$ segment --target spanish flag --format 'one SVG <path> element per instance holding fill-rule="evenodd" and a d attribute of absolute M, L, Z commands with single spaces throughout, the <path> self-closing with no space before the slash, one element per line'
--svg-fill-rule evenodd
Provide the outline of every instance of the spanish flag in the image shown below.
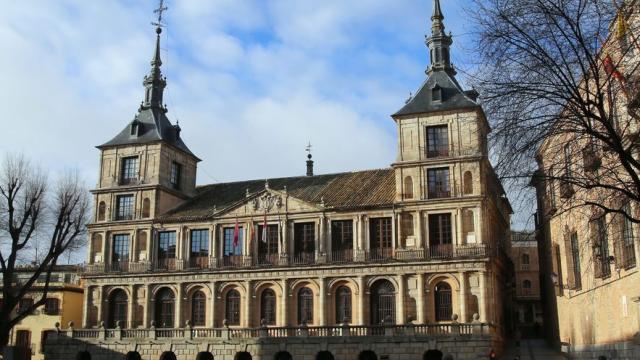
<path fill-rule="evenodd" d="M 619 12 L 618 10 L 617 21 L 616 38 L 620 41 L 624 41 L 626 37 L 629 30 L 629 27 L 625 18 L 625 16 L 622 10 L 620 10 Z"/>

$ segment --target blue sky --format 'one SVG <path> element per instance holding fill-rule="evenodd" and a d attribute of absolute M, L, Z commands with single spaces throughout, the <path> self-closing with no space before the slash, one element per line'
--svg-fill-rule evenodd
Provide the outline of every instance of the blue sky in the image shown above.
<path fill-rule="evenodd" d="M 327 0 L 323 1 L 297 0 L 258 1 L 242 0 L 169 0 L 162 46 L 163 72 L 169 80 L 165 98 L 172 121 L 180 120 L 184 142 L 203 160 L 199 166 L 198 183 L 297 175 L 305 173 L 305 144 L 312 141 L 316 172 L 323 173 L 387 167 L 396 157 L 395 125 L 389 116 L 401 107 L 411 91 L 415 92 L 424 79 L 429 56 L 423 38 L 430 30 L 431 0 Z M 154 43 L 153 16 L 156 0 L 54 1 L 36 0 L 6 2 L 0 15 L 0 73 L 0 97 L 3 111 L 0 126 L 11 135 L 0 141 L 0 152 L 20 151 L 53 173 L 77 167 L 91 187 L 97 181 L 98 151 L 93 147 L 109 140 L 132 119 L 143 96 L 141 80 L 148 71 Z M 453 62 L 463 71 L 471 69 L 473 62 L 471 27 L 464 12 L 470 5 L 470 0 L 442 1 L 446 27 L 454 36 Z"/>

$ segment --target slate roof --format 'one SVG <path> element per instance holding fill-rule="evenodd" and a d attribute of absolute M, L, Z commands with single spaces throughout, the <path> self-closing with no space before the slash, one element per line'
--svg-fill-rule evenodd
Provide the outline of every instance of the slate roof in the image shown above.
<path fill-rule="evenodd" d="M 461 87 L 453 75 L 451 75 L 446 71 L 434 71 L 422 85 L 416 94 L 408 101 L 408 103 L 392 116 L 410 115 L 424 113 L 471 108 L 475 108 L 481 106 L 475 100 L 477 93 L 470 91 L 465 92 Z M 432 90 L 437 84 L 442 90 L 442 101 L 432 101 Z"/>
<path fill-rule="evenodd" d="M 139 125 L 139 131 L 138 136 L 131 136 L 131 122 L 117 135 L 109 141 L 97 147 L 102 148 L 121 145 L 144 144 L 159 141 L 163 141 L 197 158 L 188 148 L 179 135 L 179 127 L 172 125 L 165 113 L 164 109 L 154 108 L 141 109 L 136 117 L 132 122 L 137 121 Z"/>
<path fill-rule="evenodd" d="M 305 176 L 268 179 L 270 189 L 281 191 L 286 187 L 289 196 L 307 202 L 319 205 L 323 200 L 325 208 L 337 210 L 349 210 L 365 208 L 391 206 L 395 198 L 395 177 L 393 169 L 380 169 L 363 171 L 311 176 Z M 265 189 L 265 180 L 252 180 L 208 185 L 198 187 L 196 196 L 159 218 L 160 222 L 187 221 L 197 221 L 213 218 L 217 214 L 235 206 L 246 200 L 246 192 L 257 194 Z"/>

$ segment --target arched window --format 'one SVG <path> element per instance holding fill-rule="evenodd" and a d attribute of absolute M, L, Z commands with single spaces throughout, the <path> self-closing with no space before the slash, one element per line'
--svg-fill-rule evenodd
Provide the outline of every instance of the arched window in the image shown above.
<path fill-rule="evenodd" d="M 196 360 L 214 360 L 214 359 L 213 355 L 209 352 L 199 352 L 196 357 Z"/>
<path fill-rule="evenodd" d="M 469 195 L 473 194 L 473 176 L 471 171 L 467 171 L 464 173 L 463 184 L 463 188 L 464 195 Z"/>
<path fill-rule="evenodd" d="M 350 323 L 352 319 L 352 305 L 351 290 L 346 286 L 340 286 L 336 292 L 335 301 L 336 319 L 336 323 Z"/>
<path fill-rule="evenodd" d="M 313 323 L 313 292 L 307 287 L 303 287 L 298 293 L 298 324 L 308 323 L 306 324 Z"/>
<path fill-rule="evenodd" d="M 104 201 L 101 201 L 98 206 L 98 221 L 104 221 L 106 216 L 106 205 Z"/>
<path fill-rule="evenodd" d="M 264 320 L 267 325 L 275 325 L 276 321 L 276 297 L 274 291 L 270 289 L 266 289 L 262 292 L 261 297 L 260 310 L 261 320 Z"/>
<path fill-rule="evenodd" d="M 145 198 L 143 201 L 142 206 L 142 217 L 145 218 L 149 218 L 150 216 L 150 200 L 149 198 Z"/>
<path fill-rule="evenodd" d="M 109 297 L 109 303 L 108 326 L 114 329 L 119 321 L 125 326 L 127 320 L 128 298 L 126 293 L 121 289 L 117 289 L 112 292 Z"/>
<path fill-rule="evenodd" d="M 404 199 L 412 199 L 413 197 L 413 181 L 411 176 L 406 176 L 404 180 Z"/>
<path fill-rule="evenodd" d="M 202 291 L 198 290 L 193 294 L 191 304 L 191 322 L 193 326 L 204 326 L 206 319 L 206 296 Z"/>
<path fill-rule="evenodd" d="M 375 352 L 370 350 L 364 350 L 366 351 L 362 351 L 358 356 L 358 360 L 377 360 L 378 358 Z"/>
<path fill-rule="evenodd" d="M 386 280 L 385 280 L 381 280 L 372 285 L 371 296 L 371 321 L 373 325 L 386 324 L 391 324 L 395 323 L 395 289 L 392 283 Z"/>
<path fill-rule="evenodd" d="M 521 257 L 521 263 L 523 267 L 528 267 L 530 263 L 530 258 L 528 254 L 522 254 Z"/>
<path fill-rule="evenodd" d="M 451 320 L 453 312 L 452 307 L 452 293 L 451 288 L 449 284 L 445 282 L 439 282 L 435 287 L 434 295 L 435 297 L 435 301 L 436 321 L 447 321 Z"/>
<path fill-rule="evenodd" d="M 332 353 L 328 351 L 319 351 L 316 356 L 316 360 L 335 360 L 335 359 Z"/>
<path fill-rule="evenodd" d="M 94 233 L 92 236 L 91 246 L 91 250 L 92 256 L 90 260 L 91 262 L 95 262 L 96 260 L 96 256 L 102 252 L 102 235 L 98 233 Z"/>
<path fill-rule="evenodd" d="M 235 354 L 234 360 L 252 360 L 252 357 L 250 353 L 245 351 L 241 352 L 239 352 Z"/>
<path fill-rule="evenodd" d="M 226 296 L 225 307 L 225 313 L 226 319 L 229 325 L 240 325 L 240 295 L 238 291 L 233 289 L 228 292 Z"/>
<path fill-rule="evenodd" d="M 173 291 L 168 288 L 162 288 L 156 296 L 155 305 L 156 315 L 155 317 L 158 327 L 166 328 L 170 328 L 174 326 L 175 303 L 175 299 Z"/>

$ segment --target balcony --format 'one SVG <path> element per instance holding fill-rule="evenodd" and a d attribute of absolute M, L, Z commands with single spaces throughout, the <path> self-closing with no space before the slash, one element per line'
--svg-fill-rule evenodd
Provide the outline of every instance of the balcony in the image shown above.
<path fill-rule="evenodd" d="M 447 261 L 459 259 L 480 258 L 485 258 L 495 255 L 486 244 L 474 244 L 460 245 L 444 244 L 442 245 L 433 245 L 425 249 L 397 249 L 387 248 L 364 250 L 342 250 L 331 252 L 327 254 L 301 253 L 288 256 L 281 254 L 262 254 L 257 257 L 242 255 L 229 255 L 220 257 L 217 261 L 209 257 L 194 257 L 188 261 L 172 258 L 157 260 L 151 267 L 149 262 L 122 262 L 107 264 L 95 264 L 87 265 L 85 272 L 89 274 L 100 274 L 105 272 L 136 272 L 147 271 L 151 269 L 162 271 L 178 271 L 223 270 L 243 268 L 293 267 L 327 265 L 406 262 L 429 261 Z M 183 263 L 190 266 L 182 266 Z"/>
<path fill-rule="evenodd" d="M 131 185 L 135 185 L 139 183 L 139 179 L 136 177 L 132 178 L 121 178 L 118 183 L 121 186 Z"/>
<path fill-rule="evenodd" d="M 134 219 L 133 213 L 126 213 L 124 214 L 116 214 L 115 219 L 117 221 L 129 221 Z"/>
<path fill-rule="evenodd" d="M 432 199 L 451 198 L 452 194 L 450 190 L 435 190 L 431 191 L 432 190 L 428 191 L 428 199 Z"/>
<path fill-rule="evenodd" d="M 444 149 L 427 150 L 426 153 L 426 157 L 428 158 L 432 158 L 449 157 L 450 152 L 448 148 L 442 148 Z"/>

